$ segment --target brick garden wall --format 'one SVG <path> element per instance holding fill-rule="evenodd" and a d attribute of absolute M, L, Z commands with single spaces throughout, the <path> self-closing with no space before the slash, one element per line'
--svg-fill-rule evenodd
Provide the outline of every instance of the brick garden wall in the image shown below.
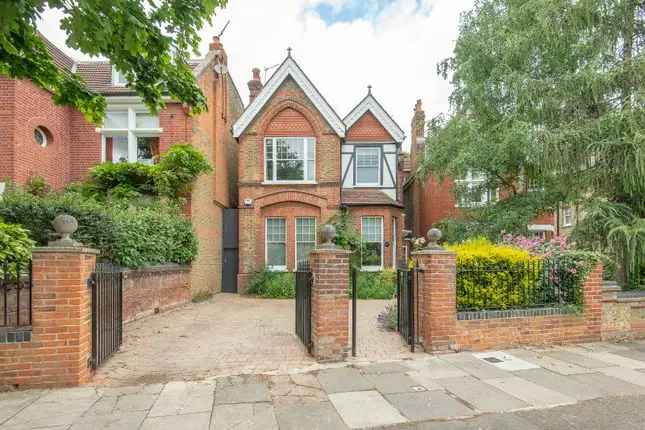
<path fill-rule="evenodd" d="M 631 291 L 621 292 L 619 287 L 614 286 L 603 289 L 602 318 L 602 336 L 604 340 L 613 340 L 638 339 L 645 338 L 645 293 L 640 291 L 630 292 Z"/>
<path fill-rule="evenodd" d="M 168 266 L 156 266 L 124 271 L 123 294 L 123 322 L 129 322 L 191 301 L 190 266 L 166 265 Z"/>

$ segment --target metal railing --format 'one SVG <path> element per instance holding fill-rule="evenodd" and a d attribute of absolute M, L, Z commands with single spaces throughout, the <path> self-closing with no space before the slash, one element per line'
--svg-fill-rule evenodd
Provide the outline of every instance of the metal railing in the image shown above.
<path fill-rule="evenodd" d="M 295 299 L 296 303 L 295 310 L 295 330 L 297 335 L 301 340 L 310 354 L 312 350 L 311 331 L 311 291 L 313 279 L 308 263 L 300 265 L 295 275 Z"/>
<path fill-rule="evenodd" d="M 0 327 L 9 329 L 18 328 L 23 328 L 31 326 L 32 320 L 32 289 L 31 262 L 25 264 L 11 263 L 7 263 L 0 265 L 0 297 L 2 301 L 0 308 L 2 313 L 0 320 Z"/>
<path fill-rule="evenodd" d="M 582 290 L 572 280 L 567 271 L 555 262 L 547 262 L 536 260 L 522 264 L 502 265 L 489 265 L 457 267 L 456 279 L 457 311 L 503 310 L 551 307 L 567 305 L 582 305 Z"/>
<path fill-rule="evenodd" d="M 415 295 L 415 285 L 418 281 L 418 269 L 399 268 L 397 271 L 397 329 L 402 337 L 410 348 L 411 352 L 414 352 L 416 341 L 416 311 L 417 301 Z"/>
<path fill-rule="evenodd" d="M 114 353 L 118 350 L 122 343 L 123 333 L 122 311 L 123 291 L 123 271 L 120 267 L 107 262 L 98 262 L 91 278 L 92 298 L 92 366 L 96 369 Z"/>

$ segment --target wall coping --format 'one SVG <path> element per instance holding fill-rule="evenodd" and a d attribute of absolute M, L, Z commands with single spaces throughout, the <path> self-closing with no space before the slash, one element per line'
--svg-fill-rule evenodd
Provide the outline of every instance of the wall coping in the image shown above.
<path fill-rule="evenodd" d="M 567 315 L 582 316 L 582 313 L 578 312 L 574 309 L 570 307 L 556 307 L 529 308 L 525 308 L 502 310 L 463 311 L 457 311 L 457 320 L 462 321 L 472 321 L 498 319 L 529 318 L 555 316 L 563 316 Z"/>
<path fill-rule="evenodd" d="M 351 254 L 352 252 L 351 250 L 347 250 L 342 248 L 316 248 L 312 250 L 311 249 L 310 253 L 330 253 L 347 254 Z"/>
<path fill-rule="evenodd" d="M 418 256 L 429 255 L 455 255 L 456 257 L 456 252 L 448 250 L 442 249 L 422 249 L 424 250 L 414 251 L 410 254 L 413 256 L 420 255 Z"/>
<path fill-rule="evenodd" d="M 32 253 L 55 253 L 74 254 L 78 254 L 99 255 L 100 251 L 99 250 L 87 247 L 70 247 L 50 246 L 45 247 L 37 247 L 33 248 Z"/>
<path fill-rule="evenodd" d="M 134 276 L 150 274 L 159 273 L 184 272 L 188 272 L 192 269 L 190 265 L 171 264 L 163 264 L 161 265 L 157 265 L 145 266 L 137 268 L 124 268 L 123 272 L 125 276 Z"/>

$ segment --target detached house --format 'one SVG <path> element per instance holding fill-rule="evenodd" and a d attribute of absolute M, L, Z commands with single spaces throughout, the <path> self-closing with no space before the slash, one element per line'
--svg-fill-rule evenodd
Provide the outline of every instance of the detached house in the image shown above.
<path fill-rule="evenodd" d="M 207 99 L 208 111 L 196 116 L 189 116 L 185 107 L 167 96 L 165 108 L 156 115 L 152 114 L 128 85 L 122 74 L 107 61 L 75 61 L 43 37 L 55 64 L 65 73 L 76 73 L 85 81 L 87 88 L 106 96 L 108 113 L 100 128 L 87 122 L 81 113 L 71 107 L 55 105 L 49 92 L 38 87 L 29 80 L 16 80 L 0 75 L 0 193 L 8 180 L 22 185 L 32 177 L 42 177 L 57 190 L 68 183 L 86 178 L 90 168 L 102 162 L 131 162 L 154 163 L 158 155 L 177 143 L 190 143 L 204 154 L 214 168 L 214 173 L 201 176 L 195 183 L 187 210 L 199 240 L 199 256 L 192 266 L 191 279 L 193 293 L 204 291 L 221 291 L 224 217 L 225 209 L 237 207 L 237 144 L 231 134 L 231 127 L 243 110 L 243 104 L 227 68 L 227 55 L 220 40 L 215 36 L 205 57 L 190 63 L 197 82 Z"/>
<path fill-rule="evenodd" d="M 253 78 L 249 83 L 251 102 L 233 126 L 233 134 L 239 142 L 239 286 L 243 291 L 251 273 L 264 268 L 279 271 L 293 271 L 305 264 L 310 250 L 316 246 L 318 228 L 344 207 L 348 210 L 360 232 L 366 250 L 362 257 L 363 270 L 377 270 L 394 266 L 401 253 L 402 206 L 399 194 L 397 164 L 404 133 L 370 92 L 344 119 L 340 117 L 289 54 L 264 86 L 260 80 L 260 70 L 254 69 Z"/>

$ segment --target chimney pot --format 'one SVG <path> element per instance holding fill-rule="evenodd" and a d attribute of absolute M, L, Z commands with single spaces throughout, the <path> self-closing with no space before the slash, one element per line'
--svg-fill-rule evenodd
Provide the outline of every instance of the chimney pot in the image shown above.
<path fill-rule="evenodd" d="M 260 80 L 260 69 L 256 67 L 257 68 L 253 68 L 252 71 L 253 80 Z"/>
<path fill-rule="evenodd" d="M 251 103 L 255 99 L 262 89 L 263 87 L 260 76 L 260 69 L 256 67 L 252 69 L 252 79 L 248 82 L 249 94 L 249 99 Z"/>
<path fill-rule="evenodd" d="M 220 43 L 220 38 L 217 36 L 213 36 L 212 41 L 209 45 L 209 49 L 210 51 L 223 49 L 222 48 L 223 46 L 221 42 Z"/>

